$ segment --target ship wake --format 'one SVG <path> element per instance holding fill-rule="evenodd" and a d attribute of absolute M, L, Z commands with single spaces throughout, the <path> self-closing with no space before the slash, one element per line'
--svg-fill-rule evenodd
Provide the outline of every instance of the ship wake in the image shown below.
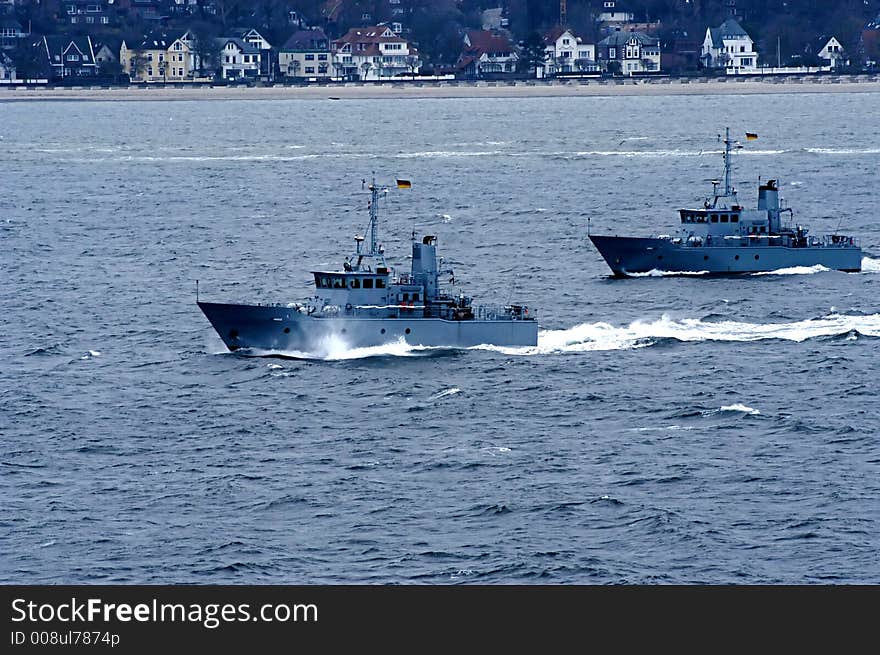
<path fill-rule="evenodd" d="M 433 349 L 409 344 L 403 339 L 376 346 L 362 347 L 352 347 L 341 338 L 334 336 L 324 340 L 314 349 L 309 351 L 287 350 L 261 350 L 253 349 L 239 354 L 261 357 L 278 357 L 288 359 L 328 361 L 339 361 L 386 357 L 410 357 L 425 354 Z"/>
<path fill-rule="evenodd" d="M 851 315 L 833 313 L 824 317 L 788 323 L 751 323 L 732 321 L 711 321 L 693 318 L 675 319 L 665 315 L 655 321 L 636 321 L 626 326 L 616 326 L 605 322 L 585 323 L 566 329 L 539 331 L 537 346 L 519 347 L 506 347 L 485 344 L 468 348 L 425 346 L 409 344 L 403 339 L 378 346 L 362 347 L 351 347 L 339 338 L 327 339 L 312 351 L 276 350 L 254 350 L 238 351 L 237 355 L 331 362 L 375 358 L 434 356 L 466 350 L 480 350 L 515 356 L 549 355 L 601 351 L 633 350 L 671 341 L 683 343 L 704 342 L 754 342 L 768 340 L 779 340 L 801 342 L 816 338 L 848 336 L 850 340 L 858 340 L 858 336 L 880 337 L 880 314 Z"/>
<path fill-rule="evenodd" d="M 540 355 L 600 351 L 625 350 L 648 347 L 664 341 L 693 342 L 751 342 L 767 340 L 783 340 L 797 342 L 823 337 L 841 336 L 850 334 L 874 337 L 880 336 L 880 314 L 858 315 L 830 314 L 824 317 L 789 323 L 750 323 L 730 321 L 705 321 L 701 319 L 674 319 L 666 315 L 655 321 L 636 321 L 627 326 L 616 326 L 602 322 L 581 324 L 568 329 L 540 331 L 537 347 L 509 348 L 486 345 L 478 346 L 477 349 L 495 351 L 510 355 Z"/>

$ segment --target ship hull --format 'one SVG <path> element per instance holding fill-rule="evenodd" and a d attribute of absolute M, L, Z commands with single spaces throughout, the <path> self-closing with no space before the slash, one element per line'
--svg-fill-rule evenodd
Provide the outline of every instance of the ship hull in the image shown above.
<path fill-rule="evenodd" d="M 289 307 L 198 302 L 199 306 L 229 350 L 249 349 L 254 351 L 315 353 L 325 351 L 329 344 L 342 345 L 348 348 L 358 348 L 378 346 L 403 340 L 410 345 L 433 347 L 465 348 L 485 344 L 516 347 L 536 345 L 538 328 L 536 320 L 468 320 L 454 321 L 432 318 L 311 317 Z"/>
<path fill-rule="evenodd" d="M 704 272 L 710 274 L 735 274 L 765 272 L 794 267 L 808 267 L 820 265 L 833 270 L 856 272 L 861 270 L 862 250 L 857 246 L 819 247 L 745 246 L 705 246 L 691 247 L 672 243 L 670 239 L 605 236 L 590 235 L 591 240 L 616 276 L 622 277 L 656 270 L 677 273 Z"/>

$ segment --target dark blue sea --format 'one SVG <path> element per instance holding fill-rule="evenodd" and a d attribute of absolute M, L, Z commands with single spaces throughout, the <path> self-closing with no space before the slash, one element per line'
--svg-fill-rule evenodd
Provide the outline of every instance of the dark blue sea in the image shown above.
<path fill-rule="evenodd" d="M 880 95 L 823 93 L 750 96 L 130 102 L 29 102 L 0 104 L 2 283 L 0 287 L 0 583 L 711 583 L 880 583 L 880 212 Z M 398 344 L 360 351 L 337 347 L 302 358 L 257 358 L 228 353 L 194 303 L 197 278 L 202 300 L 292 303 L 309 295 L 310 270 L 340 263 L 368 222 L 362 178 L 410 179 L 413 189 L 389 193 L 380 232 L 391 262 L 406 270 L 411 231 L 436 233 L 459 287 L 480 302 L 521 301 L 538 308 L 542 331 L 536 349 L 427 350 Z M 587 238 L 587 232 L 667 235 L 676 229 L 678 207 L 699 205 L 723 169 L 718 133 L 758 133 L 736 157 L 734 179 L 745 205 L 755 205 L 757 178 L 776 177 L 796 219 L 817 234 L 839 230 L 862 238 L 864 272 L 850 274 L 807 268 L 733 278 L 652 275 L 616 281 Z"/>

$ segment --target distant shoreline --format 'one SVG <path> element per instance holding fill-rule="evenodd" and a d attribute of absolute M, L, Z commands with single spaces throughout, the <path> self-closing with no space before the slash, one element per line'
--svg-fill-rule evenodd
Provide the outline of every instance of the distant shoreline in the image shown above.
<path fill-rule="evenodd" d="M 158 101 L 323 99 L 490 98 L 640 96 L 815 93 L 880 93 L 880 75 L 871 77 L 845 76 L 714 78 L 604 79 L 539 81 L 415 82 L 355 83 L 297 86 L 281 85 L 258 87 L 194 86 L 102 87 L 76 87 L 34 88 L 0 86 L 0 102 L 54 101 L 59 100 L 98 101 Z"/>

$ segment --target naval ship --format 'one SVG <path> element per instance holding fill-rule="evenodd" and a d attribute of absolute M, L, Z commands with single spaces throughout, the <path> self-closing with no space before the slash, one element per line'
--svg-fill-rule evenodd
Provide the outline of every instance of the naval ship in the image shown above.
<path fill-rule="evenodd" d="M 441 277 L 451 276 L 450 283 L 454 283 L 454 273 L 437 258 L 437 236 L 427 234 L 418 240 L 413 232 L 411 270 L 398 273 L 386 263 L 383 245 L 378 242 L 380 195 L 388 194 L 388 187 L 376 185 L 375 178 L 369 186 L 371 197 L 369 205 L 369 246 L 362 235 L 355 236 L 355 252 L 345 259 L 341 270 L 313 271 L 315 295 L 303 301 L 283 304 L 229 304 L 197 301 L 198 305 L 229 350 L 256 354 L 294 352 L 307 353 L 322 352 L 330 342 L 352 348 L 378 346 L 402 340 L 411 345 L 434 347 L 464 348 L 480 345 L 517 346 L 536 346 L 538 327 L 535 311 L 522 304 L 500 306 L 474 305 L 472 297 L 450 294 L 441 287 Z M 398 181 L 398 186 L 406 188 L 410 183 Z"/>
<path fill-rule="evenodd" d="M 720 180 L 713 181 L 713 197 L 705 200 L 701 208 L 679 210 L 681 226 L 677 236 L 663 235 L 649 238 L 635 237 L 588 235 L 616 277 L 655 271 L 683 273 L 730 274 L 764 272 L 794 267 L 811 267 L 820 265 L 829 269 L 851 272 L 861 271 L 862 253 L 859 240 L 849 235 L 835 234 L 812 236 L 806 227 L 792 223 L 793 213 L 791 208 L 780 206 L 778 184 L 774 178 L 759 184 L 757 209 L 745 209 L 738 200 L 736 190 L 731 184 L 731 152 L 743 146 L 732 142 L 727 127 L 724 142 L 724 191 L 719 190 Z"/>

